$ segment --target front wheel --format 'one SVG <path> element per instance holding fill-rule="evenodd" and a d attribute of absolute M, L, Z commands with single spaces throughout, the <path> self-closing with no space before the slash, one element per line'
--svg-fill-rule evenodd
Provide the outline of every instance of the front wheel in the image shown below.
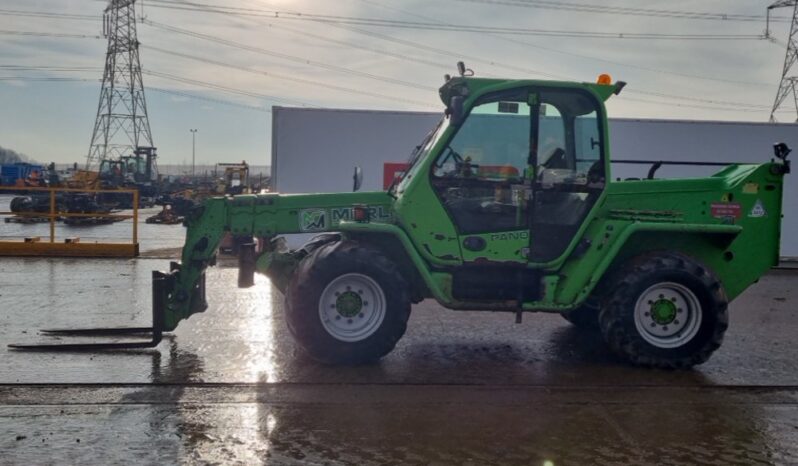
<path fill-rule="evenodd" d="M 404 334 L 410 312 L 410 302 L 407 284 L 395 263 L 376 250 L 350 241 L 327 243 L 303 259 L 286 291 L 286 317 L 290 331 L 298 343 L 313 359 L 330 364 L 357 364 L 375 361 L 389 353 Z"/>
<path fill-rule="evenodd" d="M 611 288 L 599 317 L 600 327 L 605 340 L 614 352 L 636 365 L 673 369 L 688 368 L 707 361 L 714 351 L 719 348 L 728 325 L 727 300 L 720 283 L 710 270 L 693 259 L 681 254 L 669 252 L 657 252 L 636 258 L 618 272 L 610 284 Z"/>

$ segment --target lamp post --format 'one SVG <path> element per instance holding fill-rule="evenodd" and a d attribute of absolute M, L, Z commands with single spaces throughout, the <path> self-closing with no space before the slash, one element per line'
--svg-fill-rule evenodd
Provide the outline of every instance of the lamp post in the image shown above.
<path fill-rule="evenodd" d="M 195 146 L 196 148 L 195 142 L 195 138 L 197 130 L 198 129 L 189 129 L 192 134 L 192 180 L 195 176 Z"/>

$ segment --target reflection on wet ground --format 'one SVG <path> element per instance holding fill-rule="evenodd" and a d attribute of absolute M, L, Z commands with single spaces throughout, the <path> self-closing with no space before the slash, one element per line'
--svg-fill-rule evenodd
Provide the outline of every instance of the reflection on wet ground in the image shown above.
<path fill-rule="evenodd" d="M 326 367 L 307 360 L 294 346 L 283 321 L 281 296 L 262 278 L 254 289 L 237 290 L 235 270 L 214 268 L 209 271 L 208 292 L 211 309 L 188 320 L 155 350 L 106 354 L 59 354 L 3 352 L 0 368 L 0 463 L 41 464 L 68 457 L 72 463 L 118 463 L 134 458 L 143 463 L 342 464 L 726 464 L 798 464 L 798 348 L 793 343 L 798 332 L 795 272 L 773 272 L 733 304 L 732 323 L 723 348 L 706 364 L 690 372 L 636 370 L 613 359 L 596 336 L 571 327 L 556 315 L 528 315 L 520 326 L 507 314 L 446 311 L 430 301 L 414 307 L 407 334 L 394 352 L 377 365 L 362 367 Z M 150 269 L 168 267 L 167 261 L 149 260 L 70 261 L 70 260 L 0 260 L 0 344 L 41 340 L 34 330 L 43 327 L 147 324 Z"/>

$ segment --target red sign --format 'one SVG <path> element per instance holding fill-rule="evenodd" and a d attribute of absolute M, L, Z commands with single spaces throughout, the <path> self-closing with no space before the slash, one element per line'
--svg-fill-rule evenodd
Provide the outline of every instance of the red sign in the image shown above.
<path fill-rule="evenodd" d="M 383 189 L 387 189 L 396 179 L 397 183 L 404 175 L 407 169 L 409 164 L 405 163 L 392 163 L 388 162 L 384 164 L 384 168 Z"/>
<path fill-rule="evenodd" d="M 711 211 L 712 217 L 717 218 L 733 218 L 738 219 L 742 217 L 742 212 L 741 205 L 737 203 L 711 203 Z"/>

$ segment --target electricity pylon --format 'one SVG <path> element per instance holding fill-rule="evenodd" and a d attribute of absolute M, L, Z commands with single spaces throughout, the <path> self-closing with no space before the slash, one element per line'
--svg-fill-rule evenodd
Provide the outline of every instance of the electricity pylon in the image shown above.
<path fill-rule="evenodd" d="M 798 76 L 793 73 L 793 67 L 798 59 L 798 0 L 779 0 L 769 6 L 767 10 L 768 14 L 768 24 L 766 32 L 766 37 L 770 37 L 769 27 L 770 19 L 770 11 L 777 8 L 782 8 L 791 7 L 793 11 L 790 31 L 788 39 L 786 55 L 779 88 L 771 111 L 770 122 L 776 122 L 775 113 L 783 106 L 786 99 L 791 96 L 796 113 L 796 121 L 798 121 L 798 89 L 796 89 L 796 83 L 798 83 Z"/>
<path fill-rule="evenodd" d="M 151 148 L 153 144 L 145 99 L 139 55 L 134 4 L 136 0 L 109 0 L 103 19 L 103 33 L 108 42 L 104 71 L 96 119 L 86 164 L 86 170 L 91 170 L 93 166 L 107 159 L 118 160 L 121 156 L 133 156 L 138 148 Z"/>

